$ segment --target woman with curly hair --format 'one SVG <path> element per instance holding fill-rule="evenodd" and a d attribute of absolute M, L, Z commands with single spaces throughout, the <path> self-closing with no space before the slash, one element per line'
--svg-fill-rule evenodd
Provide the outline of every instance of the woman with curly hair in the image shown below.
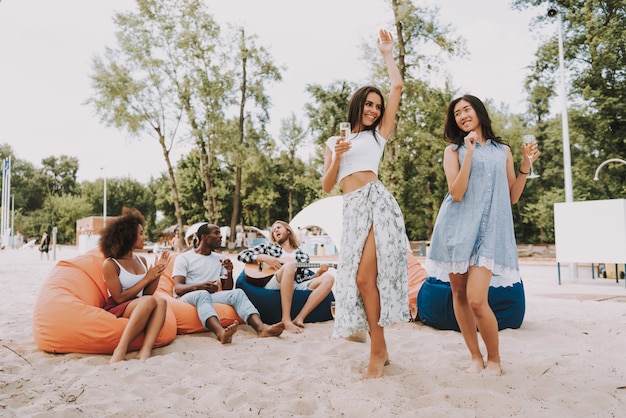
<path fill-rule="evenodd" d="M 134 250 L 143 249 L 145 238 L 144 229 L 145 221 L 143 215 L 138 210 L 123 208 L 122 215 L 109 222 L 101 233 L 100 242 L 100 249 L 106 258 L 103 264 L 103 276 L 110 297 L 103 308 L 118 317 L 128 318 L 128 322 L 109 363 L 118 362 L 125 359 L 129 345 L 140 333 L 144 332 L 144 341 L 136 358 L 143 360 L 149 358 L 156 339 L 164 324 L 166 315 L 166 299 L 152 296 L 158 287 L 159 278 L 169 262 L 169 252 L 165 251 L 157 257 L 153 266 L 148 267 L 145 258 L 134 253 Z"/>

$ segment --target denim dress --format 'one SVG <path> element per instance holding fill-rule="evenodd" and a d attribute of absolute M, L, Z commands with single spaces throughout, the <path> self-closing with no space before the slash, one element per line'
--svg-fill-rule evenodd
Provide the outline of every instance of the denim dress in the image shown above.
<path fill-rule="evenodd" d="M 507 155 L 506 146 L 488 139 L 484 147 L 478 142 L 473 154 L 467 189 L 461 201 L 456 203 L 448 192 L 443 201 L 436 222 L 431 240 L 430 250 L 425 267 L 429 274 L 443 281 L 449 282 L 449 273 L 466 273 L 470 266 L 485 267 L 492 272 L 491 286 L 498 287 L 511 286 L 520 280 L 515 236 L 506 166 Z M 457 146 L 460 166 L 466 154 L 466 146 Z"/>

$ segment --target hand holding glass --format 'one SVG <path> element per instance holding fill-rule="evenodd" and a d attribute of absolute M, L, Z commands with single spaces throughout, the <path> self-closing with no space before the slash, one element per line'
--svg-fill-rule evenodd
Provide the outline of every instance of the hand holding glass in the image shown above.
<path fill-rule="evenodd" d="M 343 137 L 345 142 L 350 142 L 351 126 L 350 122 L 340 122 L 339 128 L 340 130 L 340 136 Z M 343 158 L 343 162 L 347 164 L 347 156 L 344 152 Z"/>
<path fill-rule="evenodd" d="M 524 151 L 529 158 L 530 162 L 530 173 L 527 178 L 536 178 L 540 176 L 534 172 L 533 167 L 533 145 L 537 143 L 537 141 L 534 135 L 524 135 L 522 142 L 524 149 Z"/>

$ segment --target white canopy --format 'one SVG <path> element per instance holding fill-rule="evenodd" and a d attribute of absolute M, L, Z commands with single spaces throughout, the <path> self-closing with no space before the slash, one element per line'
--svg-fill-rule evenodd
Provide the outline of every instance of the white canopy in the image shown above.
<path fill-rule="evenodd" d="M 290 225 L 296 232 L 298 228 L 317 227 L 321 228 L 328 234 L 338 251 L 340 251 L 341 238 L 342 232 L 342 212 L 343 196 L 332 196 L 316 201 L 303 209 L 290 221 Z"/>
<path fill-rule="evenodd" d="M 189 240 L 189 238 L 196 234 L 200 226 L 201 226 L 208 223 L 209 222 L 198 222 L 188 227 L 187 231 L 186 231 L 184 240 L 187 245 L 190 245 Z"/>

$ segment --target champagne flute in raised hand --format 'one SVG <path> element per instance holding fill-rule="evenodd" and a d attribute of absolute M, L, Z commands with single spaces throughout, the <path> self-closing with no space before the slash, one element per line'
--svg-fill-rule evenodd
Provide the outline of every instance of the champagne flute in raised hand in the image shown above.
<path fill-rule="evenodd" d="M 340 130 L 340 136 L 344 138 L 344 141 L 349 142 L 350 142 L 351 126 L 350 122 L 340 122 L 339 128 Z M 347 164 L 347 154 L 344 153 L 343 158 L 343 162 Z"/>
<path fill-rule="evenodd" d="M 530 173 L 527 178 L 536 178 L 540 176 L 534 172 L 533 167 L 533 145 L 537 143 L 537 141 L 534 135 L 524 135 L 522 142 L 524 148 L 524 152 L 526 153 L 529 158 L 530 162 Z"/>

